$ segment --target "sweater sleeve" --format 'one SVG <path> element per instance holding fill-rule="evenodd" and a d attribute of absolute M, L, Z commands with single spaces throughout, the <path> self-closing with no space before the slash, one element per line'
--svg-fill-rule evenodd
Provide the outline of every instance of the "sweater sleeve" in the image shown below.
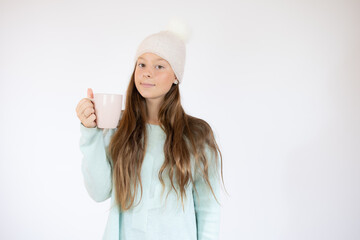
<path fill-rule="evenodd" d="M 108 154 L 107 148 L 109 144 L 111 136 L 115 131 L 115 129 L 109 129 L 103 130 L 97 127 L 91 128 L 86 128 L 80 121 L 80 131 L 81 135 L 79 144 L 80 146 L 80 151 L 82 152 L 83 156 L 81 164 L 81 171 L 82 171 L 85 188 L 92 199 L 97 202 L 101 202 L 107 200 L 111 196 L 112 186 L 112 163 Z"/>
<path fill-rule="evenodd" d="M 195 177 L 195 184 L 198 195 L 194 189 L 193 192 L 195 211 L 197 227 L 197 240 L 216 240 L 219 238 L 220 222 L 220 206 L 214 197 L 209 187 L 206 182 L 201 176 L 202 175 L 196 174 L 200 177 Z M 207 158 L 209 162 L 208 172 L 209 176 L 209 180 L 218 201 L 220 202 L 220 180 L 219 176 L 220 162 L 219 163 L 220 157 L 218 161 L 219 170 L 216 169 L 215 161 L 215 157 L 212 152 L 210 152 L 208 146 L 205 150 Z"/>

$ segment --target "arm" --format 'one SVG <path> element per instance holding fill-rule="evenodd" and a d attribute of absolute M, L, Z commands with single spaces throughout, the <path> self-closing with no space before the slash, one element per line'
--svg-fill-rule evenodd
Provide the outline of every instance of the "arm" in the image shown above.
<path fill-rule="evenodd" d="M 112 168 L 110 159 L 106 150 L 110 140 L 111 135 L 115 132 L 115 129 L 110 129 L 106 132 L 96 127 L 92 128 L 87 128 L 80 122 L 80 129 L 81 135 L 79 144 L 80 146 L 80 150 L 83 155 L 81 166 L 81 170 L 83 175 L 84 183 L 87 191 L 91 198 L 97 202 L 101 202 L 107 200 L 111 196 L 112 186 Z"/>
<path fill-rule="evenodd" d="M 200 174 L 198 177 L 195 177 L 195 184 L 198 195 L 196 193 L 194 189 L 193 192 L 194 201 L 195 209 L 196 219 L 197 225 L 197 240 L 216 240 L 219 238 L 220 222 L 220 206 L 214 197 L 209 187 Z M 220 202 L 220 184 L 219 171 L 216 171 L 215 164 L 215 158 L 209 150 L 205 147 L 208 161 L 209 161 L 209 180 L 218 201 Z"/>

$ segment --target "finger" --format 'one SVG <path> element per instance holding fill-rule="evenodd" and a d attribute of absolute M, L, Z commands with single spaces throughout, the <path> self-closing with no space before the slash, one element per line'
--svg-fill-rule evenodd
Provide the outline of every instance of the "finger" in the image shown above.
<path fill-rule="evenodd" d="M 84 102 L 91 101 L 89 99 L 85 98 L 84 98 L 80 100 L 76 108 L 76 112 L 79 112 L 80 108 Z"/>
<path fill-rule="evenodd" d="M 90 88 L 88 88 L 87 93 L 87 97 L 92 98 L 94 98 L 92 89 Z"/>
<path fill-rule="evenodd" d="M 92 125 L 93 127 L 93 124 L 91 124 L 95 121 L 96 117 L 95 114 L 91 114 L 88 118 L 86 118 L 83 122 L 84 125 L 88 126 Z"/>
<path fill-rule="evenodd" d="M 84 104 L 86 104 L 86 101 L 82 101 L 82 102 L 80 101 L 76 109 L 77 116 L 81 119 L 83 111 L 82 108 L 83 110 Z"/>
<path fill-rule="evenodd" d="M 92 102 L 90 101 L 86 101 L 88 102 L 85 102 L 81 105 L 79 110 L 79 114 L 83 114 L 83 112 L 84 112 L 86 108 L 94 108 L 94 106 Z"/>
<path fill-rule="evenodd" d="M 96 127 L 96 123 L 95 122 L 87 123 L 84 122 L 82 123 L 85 127 L 90 128 Z"/>
<path fill-rule="evenodd" d="M 83 114 L 87 119 L 92 113 L 96 112 L 95 111 L 93 107 L 89 107 L 85 109 L 83 113 Z"/>
<path fill-rule="evenodd" d="M 81 108 L 76 112 L 78 117 L 81 121 L 85 119 L 83 118 L 86 118 L 84 114 L 85 109 L 90 108 L 88 109 L 92 109 L 94 107 L 91 105 L 92 104 L 88 102 L 88 103 L 85 102 L 82 106 L 81 104 Z"/>
<path fill-rule="evenodd" d="M 89 128 L 93 128 L 97 126 L 95 122 L 92 122 L 89 126 Z"/>

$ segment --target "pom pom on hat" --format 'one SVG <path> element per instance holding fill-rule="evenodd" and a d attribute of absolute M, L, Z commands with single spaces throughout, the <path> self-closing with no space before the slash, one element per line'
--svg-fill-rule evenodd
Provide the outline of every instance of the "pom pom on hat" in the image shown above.
<path fill-rule="evenodd" d="M 188 25 L 181 19 L 177 17 L 173 17 L 169 22 L 166 27 L 166 31 L 167 30 L 174 33 L 175 34 L 186 43 L 188 43 L 191 37 L 192 32 Z"/>
<path fill-rule="evenodd" d="M 191 31 L 185 22 L 178 18 L 173 17 L 168 23 L 165 30 L 150 35 L 145 38 L 140 44 L 137 50 L 134 59 L 135 63 L 139 56 L 146 52 L 153 53 L 159 56 L 169 62 L 178 80 L 178 84 L 182 82 L 186 57 L 186 43 L 188 43 L 191 35 Z"/>

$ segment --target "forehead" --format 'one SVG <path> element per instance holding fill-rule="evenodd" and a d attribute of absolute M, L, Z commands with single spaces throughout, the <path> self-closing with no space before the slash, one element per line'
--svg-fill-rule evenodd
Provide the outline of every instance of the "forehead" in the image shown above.
<path fill-rule="evenodd" d="M 166 60 L 155 54 L 151 53 L 145 53 L 138 57 L 138 60 L 153 61 L 163 61 L 167 62 Z"/>

